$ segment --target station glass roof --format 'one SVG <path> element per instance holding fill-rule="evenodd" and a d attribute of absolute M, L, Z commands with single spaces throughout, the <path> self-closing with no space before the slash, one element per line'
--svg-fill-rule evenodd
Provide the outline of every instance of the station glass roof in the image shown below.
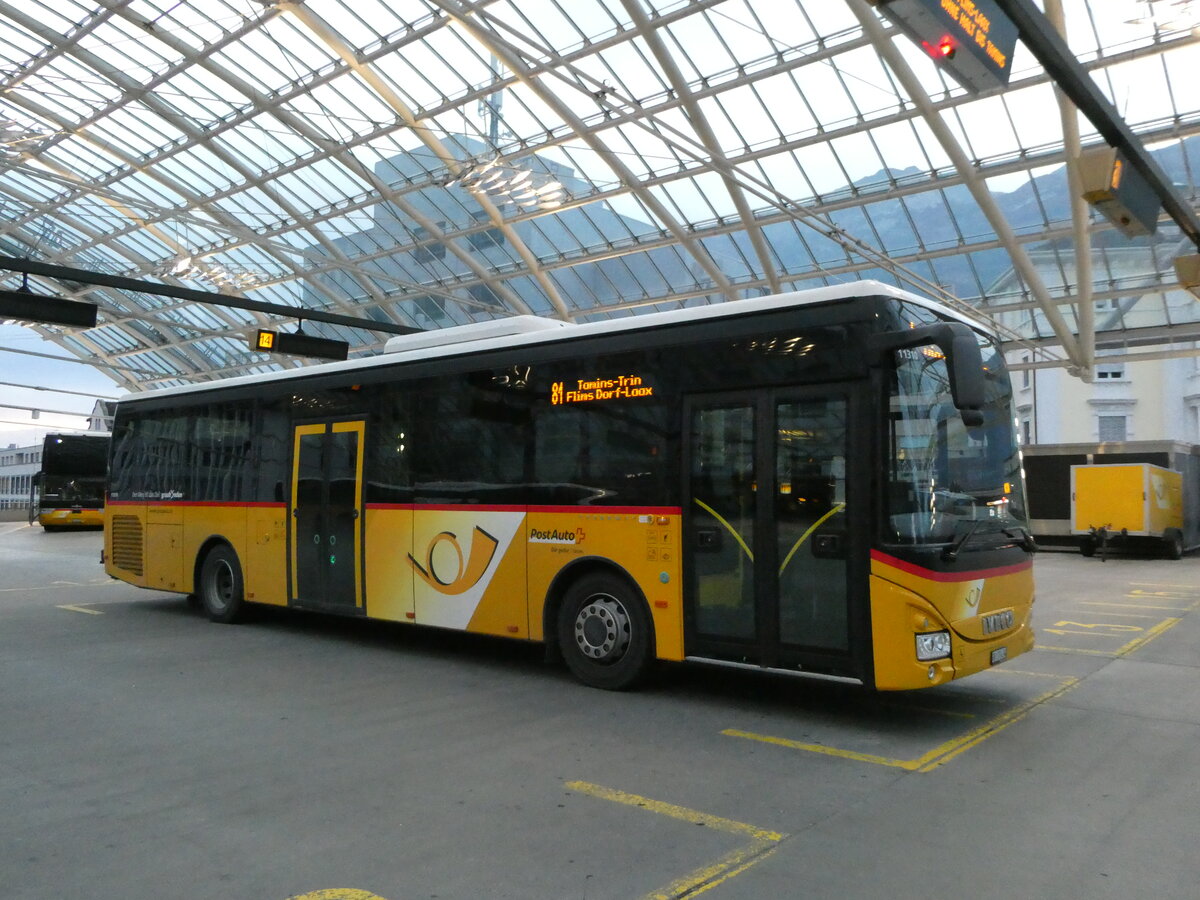
<path fill-rule="evenodd" d="M 1068 346 L 1088 306 L 1102 353 L 1167 346 L 1185 353 L 1200 339 L 1198 303 L 1179 287 L 1171 260 L 1196 248 L 1165 215 L 1153 235 L 1128 239 L 1093 212 L 1074 226 L 1067 167 L 1073 124 L 1085 149 L 1103 143 L 1093 124 L 1072 108 L 1062 114 L 1054 83 L 1023 44 L 1016 45 L 1008 87 L 970 93 L 864 0 L 193 0 L 0 0 L 0 254 L 428 329 L 529 312 L 578 322 L 771 294 L 871 277 L 983 311 L 1013 341 L 1055 365 L 1087 362 Z M 1062 0 L 1067 42 L 1078 60 L 1193 207 L 1200 165 L 1200 4 L 1173 0 Z M 30 289 L 99 303 L 98 327 L 80 331 L 41 326 L 38 332 L 101 367 L 128 389 L 140 390 L 302 364 L 250 351 L 247 338 L 259 327 L 292 325 L 265 314 L 30 276 Z M 309 322 L 304 330 L 350 341 L 352 357 L 379 352 L 387 333 Z M 0 271 L 0 288 L 18 288 L 23 276 Z M 971 184 L 984 184 L 992 201 L 981 204 Z"/>

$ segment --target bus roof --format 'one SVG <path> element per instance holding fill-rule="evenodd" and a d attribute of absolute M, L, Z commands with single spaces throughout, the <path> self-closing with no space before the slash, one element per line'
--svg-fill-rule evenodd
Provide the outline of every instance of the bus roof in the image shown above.
<path fill-rule="evenodd" d="M 846 284 L 634 316 L 591 323 L 573 324 L 531 316 L 520 316 L 401 336 L 387 341 L 384 353 L 368 357 L 215 381 L 183 385 L 121 396 L 120 402 L 152 401 L 167 396 L 221 389 L 270 381 L 285 381 L 325 374 L 377 368 L 403 361 L 417 361 L 520 346 L 550 343 L 668 326 L 672 324 L 738 316 L 854 298 L 888 297 L 921 305 L 977 328 L 981 322 L 934 300 L 873 280 L 862 280 Z"/>

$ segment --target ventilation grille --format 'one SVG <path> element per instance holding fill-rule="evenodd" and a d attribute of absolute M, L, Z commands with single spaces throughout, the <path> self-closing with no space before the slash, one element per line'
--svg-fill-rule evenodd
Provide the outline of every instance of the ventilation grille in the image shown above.
<path fill-rule="evenodd" d="M 138 517 L 127 515 L 114 515 L 111 520 L 112 560 L 114 566 L 140 576 L 143 574 L 143 543 L 141 522 Z"/>

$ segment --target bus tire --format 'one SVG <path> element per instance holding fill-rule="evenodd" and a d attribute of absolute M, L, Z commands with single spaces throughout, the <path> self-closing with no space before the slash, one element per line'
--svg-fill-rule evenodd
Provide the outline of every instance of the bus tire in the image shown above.
<path fill-rule="evenodd" d="M 593 572 L 578 579 L 567 589 L 558 613 L 557 628 L 560 649 L 569 668 L 578 679 L 589 686 L 609 690 L 623 690 L 633 687 L 647 675 L 654 657 L 653 625 L 644 602 L 628 581 L 608 572 Z"/>
<path fill-rule="evenodd" d="M 221 544 L 212 548 L 205 558 L 200 573 L 199 597 L 202 606 L 210 621 L 229 625 L 240 620 L 244 611 L 244 583 L 237 555 L 229 545 Z"/>

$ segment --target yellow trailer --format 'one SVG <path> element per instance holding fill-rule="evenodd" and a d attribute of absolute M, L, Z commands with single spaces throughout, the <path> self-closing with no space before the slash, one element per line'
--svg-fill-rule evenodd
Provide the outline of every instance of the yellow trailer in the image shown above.
<path fill-rule="evenodd" d="M 1179 472 L 1147 463 L 1081 465 L 1071 466 L 1072 534 L 1081 536 L 1081 550 L 1086 557 L 1106 548 L 1109 543 L 1119 539 L 1130 544 L 1151 544 L 1163 550 L 1170 559 L 1179 559 L 1184 552 L 1182 476 Z"/>

